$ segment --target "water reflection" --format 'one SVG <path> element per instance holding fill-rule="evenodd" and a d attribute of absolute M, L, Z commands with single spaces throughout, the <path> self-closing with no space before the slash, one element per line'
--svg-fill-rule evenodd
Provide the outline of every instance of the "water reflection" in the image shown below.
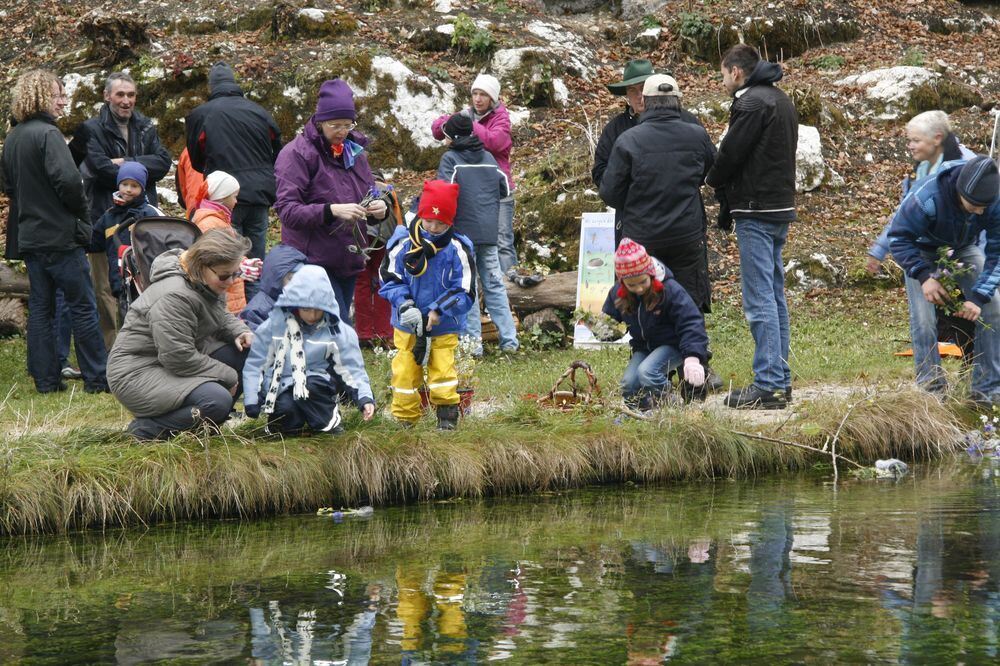
<path fill-rule="evenodd" d="M 599 489 L 510 501 L 438 504 L 379 511 L 372 520 L 338 523 L 308 515 L 252 524 L 214 523 L 54 538 L 13 538 L 0 547 L 0 662 L 48 663 L 247 662 L 259 664 L 589 663 L 641 664 L 761 661 L 820 662 L 986 663 L 997 660 L 1000 595 L 1000 501 L 997 470 L 988 462 L 933 468 L 897 484 L 846 481 L 837 487 L 809 478 L 691 484 L 668 489 Z"/>

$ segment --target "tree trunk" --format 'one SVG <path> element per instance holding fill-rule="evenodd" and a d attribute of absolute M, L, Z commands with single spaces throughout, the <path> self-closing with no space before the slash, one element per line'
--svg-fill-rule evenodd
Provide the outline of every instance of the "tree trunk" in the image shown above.
<path fill-rule="evenodd" d="M 565 335 L 565 327 L 555 308 L 546 308 L 546 309 L 526 315 L 522 321 L 522 331 L 530 332 L 537 325 L 541 331 Z"/>
<path fill-rule="evenodd" d="M 0 297 L 27 299 L 29 291 L 29 283 L 27 275 L 16 271 L 7 264 L 0 262 Z"/>
<path fill-rule="evenodd" d="M 576 304 L 577 286 L 577 271 L 549 274 L 540 285 L 528 288 L 521 288 L 505 280 L 511 309 L 522 315 L 550 308 L 573 310 Z"/>
<path fill-rule="evenodd" d="M 0 338 L 23 334 L 26 329 L 26 319 L 24 305 L 20 300 L 12 298 L 0 298 Z"/>

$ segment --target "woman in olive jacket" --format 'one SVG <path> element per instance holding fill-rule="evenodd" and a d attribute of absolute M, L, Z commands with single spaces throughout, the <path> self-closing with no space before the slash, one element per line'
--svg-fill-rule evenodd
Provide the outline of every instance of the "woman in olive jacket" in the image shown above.
<path fill-rule="evenodd" d="M 246 325 L 226 309 L 226 290 L 239 275 L 240 262 L 251 246 L 249 241 L 220 230 L 211 230 L 203 235 L 187 250 L 169 250 L 155 259 L 151 268 L 150 285 L 131 306 L 109 357 L 107 375 L 112 392 L 135 417 L 127 430 L 139 440 L 161 439 L 198 427 L 204 420 L 218 426 L 229 417 L 235 400 L 241 393 L 240 374 L 253 337 Z"/>

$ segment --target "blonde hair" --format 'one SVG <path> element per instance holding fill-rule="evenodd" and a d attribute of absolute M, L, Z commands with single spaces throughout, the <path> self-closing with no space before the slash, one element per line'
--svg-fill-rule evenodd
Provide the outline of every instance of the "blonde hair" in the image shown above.
<path fill-rule="evenodd" d="M 932 138 L 936 135 L 940 134 L 942 138 L 947 136 L 951 132 L 951 128 L 948 116 L 946 113 L 940 110 L 931 110 L 919 114 L 915 116 L 907 123 L 906 129 L 917 132 L 923 136 L 928 138 Z"/>
<path fill-rule="evenodd" d="M 12 114 L 17 122 L 23 122 L 29 118 L 42 112 L 46 112 L 51 108 L 53 100 L 53 83 L 57 84 L 60 91 L 63 91 L 63 84 L 54 74 L 46 70 L 36 69 L 23 73 L 17 80 L 12 91 L 12 101 L 11 108 Z"/>
<path fill-rule="evenodd" d="M 223 229 L 212 229 L 202 235 L 183 253 L 182 262 L 190 280 L 199 283 L 204 283 L 203 275 L 205 270 L 218 266 L 236 264 L 250 250 L 251 244 L 250 240 L 242 236 Z"/>

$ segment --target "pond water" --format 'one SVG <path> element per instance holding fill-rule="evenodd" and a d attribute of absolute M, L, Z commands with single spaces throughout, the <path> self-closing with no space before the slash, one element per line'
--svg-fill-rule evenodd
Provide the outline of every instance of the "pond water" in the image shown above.
<path fill-rule="evenodd" d="M 299 516 L 249 523 L 219 522 L 0 540 L 0 663 L 242 663 L 393 664 L 502 662 L 516 664 L 803 663 L 996 663 L 1000 614 L 1000 465 L 984 462 L 922 467 L 901 482 L 840 481 L 814 476 L 746 481 L 709 481 L 670 487 L 595 488 L 510 500 L 448 502 L 378 510 L 368 520 Z"/>

